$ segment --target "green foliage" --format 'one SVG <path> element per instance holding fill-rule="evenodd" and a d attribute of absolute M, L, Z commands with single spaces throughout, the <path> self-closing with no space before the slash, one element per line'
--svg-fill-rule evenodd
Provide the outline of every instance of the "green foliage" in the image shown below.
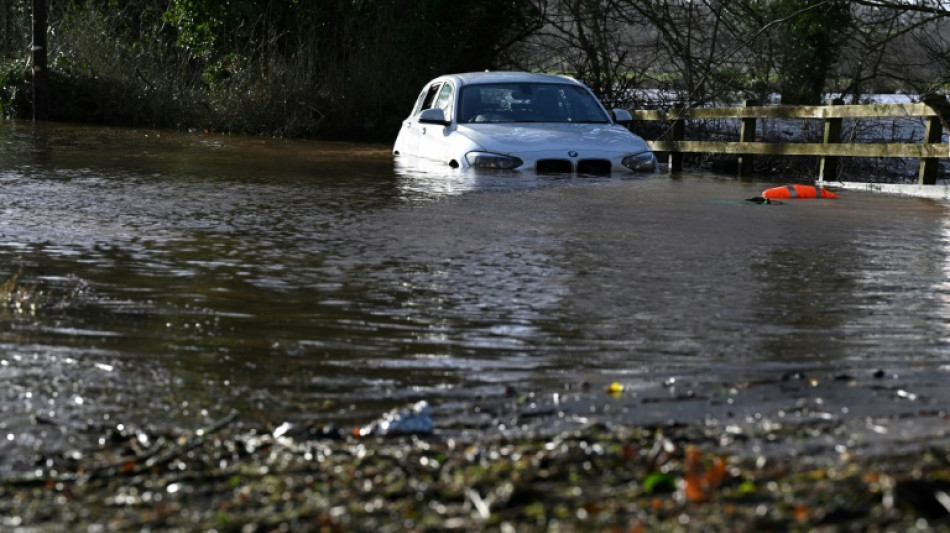
<path fill-rule="evenodd" d="M 213 88 L 224 83 L 235 74 L 241 72 L 244 68 L 244 57 L 234 53 L 223 56 L 206 67 L 201 75 L 201 79 L 209 88 Z"/>
<path fill-rule="evenodd" d="M 176 45 L 196 57 L 207 58 L 213 54 L 218 33 L 223 25 L 224 11 L 224 5 L 214 0 L 172 0 L 167 10 L 161 19 L 178 30 Z"/>
<path fill-rule="evenodd" d="M 28 91 L 27 76 L 29 72 L 28 56 L 30 33 L 30 0 L 5 0 L 0 2 L 0 117 L 7 118 L 15 117 L 25 110 L 27 102 L 26 97 Z"/>
<path fill-rule="evenodd" d="M 851 16 L 849 3 L 840 0 L 816 3 L 811 0 L 774 0 L 768 6 L 774 20 L 787 19 L 778 35 L 778 47 L 781 51 L 780 68 L 782 101 L 786 104 L 820 104 L 830 70 L 844 41 L 845 33 L 840 30 L 849 26 Z"/>
<path fill-rule="evenodd" d="M 7 118 L 12 118 L 25 113 L 25 96 L 28 89 L 26 81 L 26 75 L 28 71 L 28 66 L 25 61 L 9 60 L 0 60 L 0 117 Z"/>
<path fill-rule="evenodd" d="M 391 139 L 420 85 L 435 75 L 451 71 L 478 70 L 490 67 L 498 51 L 535 24 L 538 16 L 529 0 L 480 0 L 466 3 L 463 9 L 453 0 L 329 0 L 318 2 L 294 0 L 69 0 L 58 4 L 54 31 L 57 36 L 52 58 L 55 87 L 54 115 L 60 119 L 270 135 L 351 137 Z"/>

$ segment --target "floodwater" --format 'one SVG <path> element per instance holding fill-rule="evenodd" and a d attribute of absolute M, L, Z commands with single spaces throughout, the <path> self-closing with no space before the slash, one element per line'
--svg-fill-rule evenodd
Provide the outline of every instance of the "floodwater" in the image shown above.
<path fill-rule="evenodd" d="M 198 427 L 235 409 L 242 419 L 277 424 L 285 420 L 365 421 L 385 409 L 422 399 L 436 405 L 517 391 L 547 391 L 619 381 L 632 388 L 678 375 L 727 380 L 805 368 L 855 374 L 876 369 L 926 376 L 944 375 L 950 346 L 950 209 L 937 201 L 846 191 L 839 200 L 792 201 L 778 206 L 743 202 L 771 185 L 702 174 L 598 178 L 487 174 L 395 163 L 386 146 L 308 142 L 7 122 L 0 124 L 0 474 L 21 468 L 50 446 L 83 446 L 105 428 L 123 423 Z"/>

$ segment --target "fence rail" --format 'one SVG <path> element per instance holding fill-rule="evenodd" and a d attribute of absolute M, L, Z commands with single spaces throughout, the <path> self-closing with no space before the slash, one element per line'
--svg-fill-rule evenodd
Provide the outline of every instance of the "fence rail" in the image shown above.
<path fill-rule="evenodd" d="M 682 171 L 682 154 L 687 153 L 714 153 L 739 155 L 739 174 L 745 176 L 752 174 L 752 155 L 808 156 L 820 156 L 819 182 L 836 175 L 839 157 L 899 157 L 920 159 L 918 184 L 931 185 L 936 183 L 939 158 L 950 158 L 950 146 L 941 142 L 943 129 L 939 111 L 924 103 L 894 104 L 843 105 L 836 101 L 824 106 L 757 106 L 748 101 L 745 106 L 716 108 L 660 111 L 656 110 L 639 110 L 631 112 L 635 121 L 661 121 L 671 123 L 667 139 L 647 140 L 651 150 L 668 153 L 670 172 Z M 924 134 L 920 143 L 841 143 L 842 119 L 886 118 L 887 117 L 925 117 Z M 756 123 L 757 119 L 819 119 L 824 121 L 824 134 L 822 143 L 794 142 L 771 143 L 755 141 Z M 685 139 L 685 121 L 706 119 L 736 119 L 741 121 L 739 140 L 734 142 L 712 141 L 693 141 Z"/>

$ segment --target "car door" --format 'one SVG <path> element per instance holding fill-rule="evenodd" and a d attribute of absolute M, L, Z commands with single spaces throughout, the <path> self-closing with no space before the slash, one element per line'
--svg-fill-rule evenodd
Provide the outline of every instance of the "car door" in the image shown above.
<path fill-rule="evenodd" d="M 452 157 L 448 153 L 448 136 L 454 130 L 449 126 L 430 123 L 420 123 L 419 152 L 420 156 L 447 162 Z M 453 85 L 449 80 L 442 84 L 430 108 L 441 109 L 445 120 L 451 122 L 454 114 L 455 100 L 455 90 Z"/>
<path fill-rule="evenodd" d="M 416 104 L 409 117 L 404 121 L 402 130 L 397 138 L 395 149 L 398 154 L 420 156 L 420 140 L 423 134 L 428 132 L 427 124 L 418 123 L 419 115 L 423 110 L 431 108 L 436 100 L 443 83 L 442 81 L 432 83 L 421 92 L 417 100 Z"/>

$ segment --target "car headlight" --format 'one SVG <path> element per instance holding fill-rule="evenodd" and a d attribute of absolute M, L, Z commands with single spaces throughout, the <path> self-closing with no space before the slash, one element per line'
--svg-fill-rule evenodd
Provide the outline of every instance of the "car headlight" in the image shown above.
<path fill-rule="evenodd" d="M 622 163 L 623 166 L 633 171 L 642 172 L 653 172 L 657 170 L 658 164 L 655 155 L 651 152 L 643 152 L 641 153 L 627 156 L 623 158 Z"/>
<path fill-rule="evenodd" d="M 523 161 L 516 157 L 486 152 L 470 152 L 466 155 L 466 159 L 471 167 L 487 169 L 514 169 L 522 165 Z"/>

